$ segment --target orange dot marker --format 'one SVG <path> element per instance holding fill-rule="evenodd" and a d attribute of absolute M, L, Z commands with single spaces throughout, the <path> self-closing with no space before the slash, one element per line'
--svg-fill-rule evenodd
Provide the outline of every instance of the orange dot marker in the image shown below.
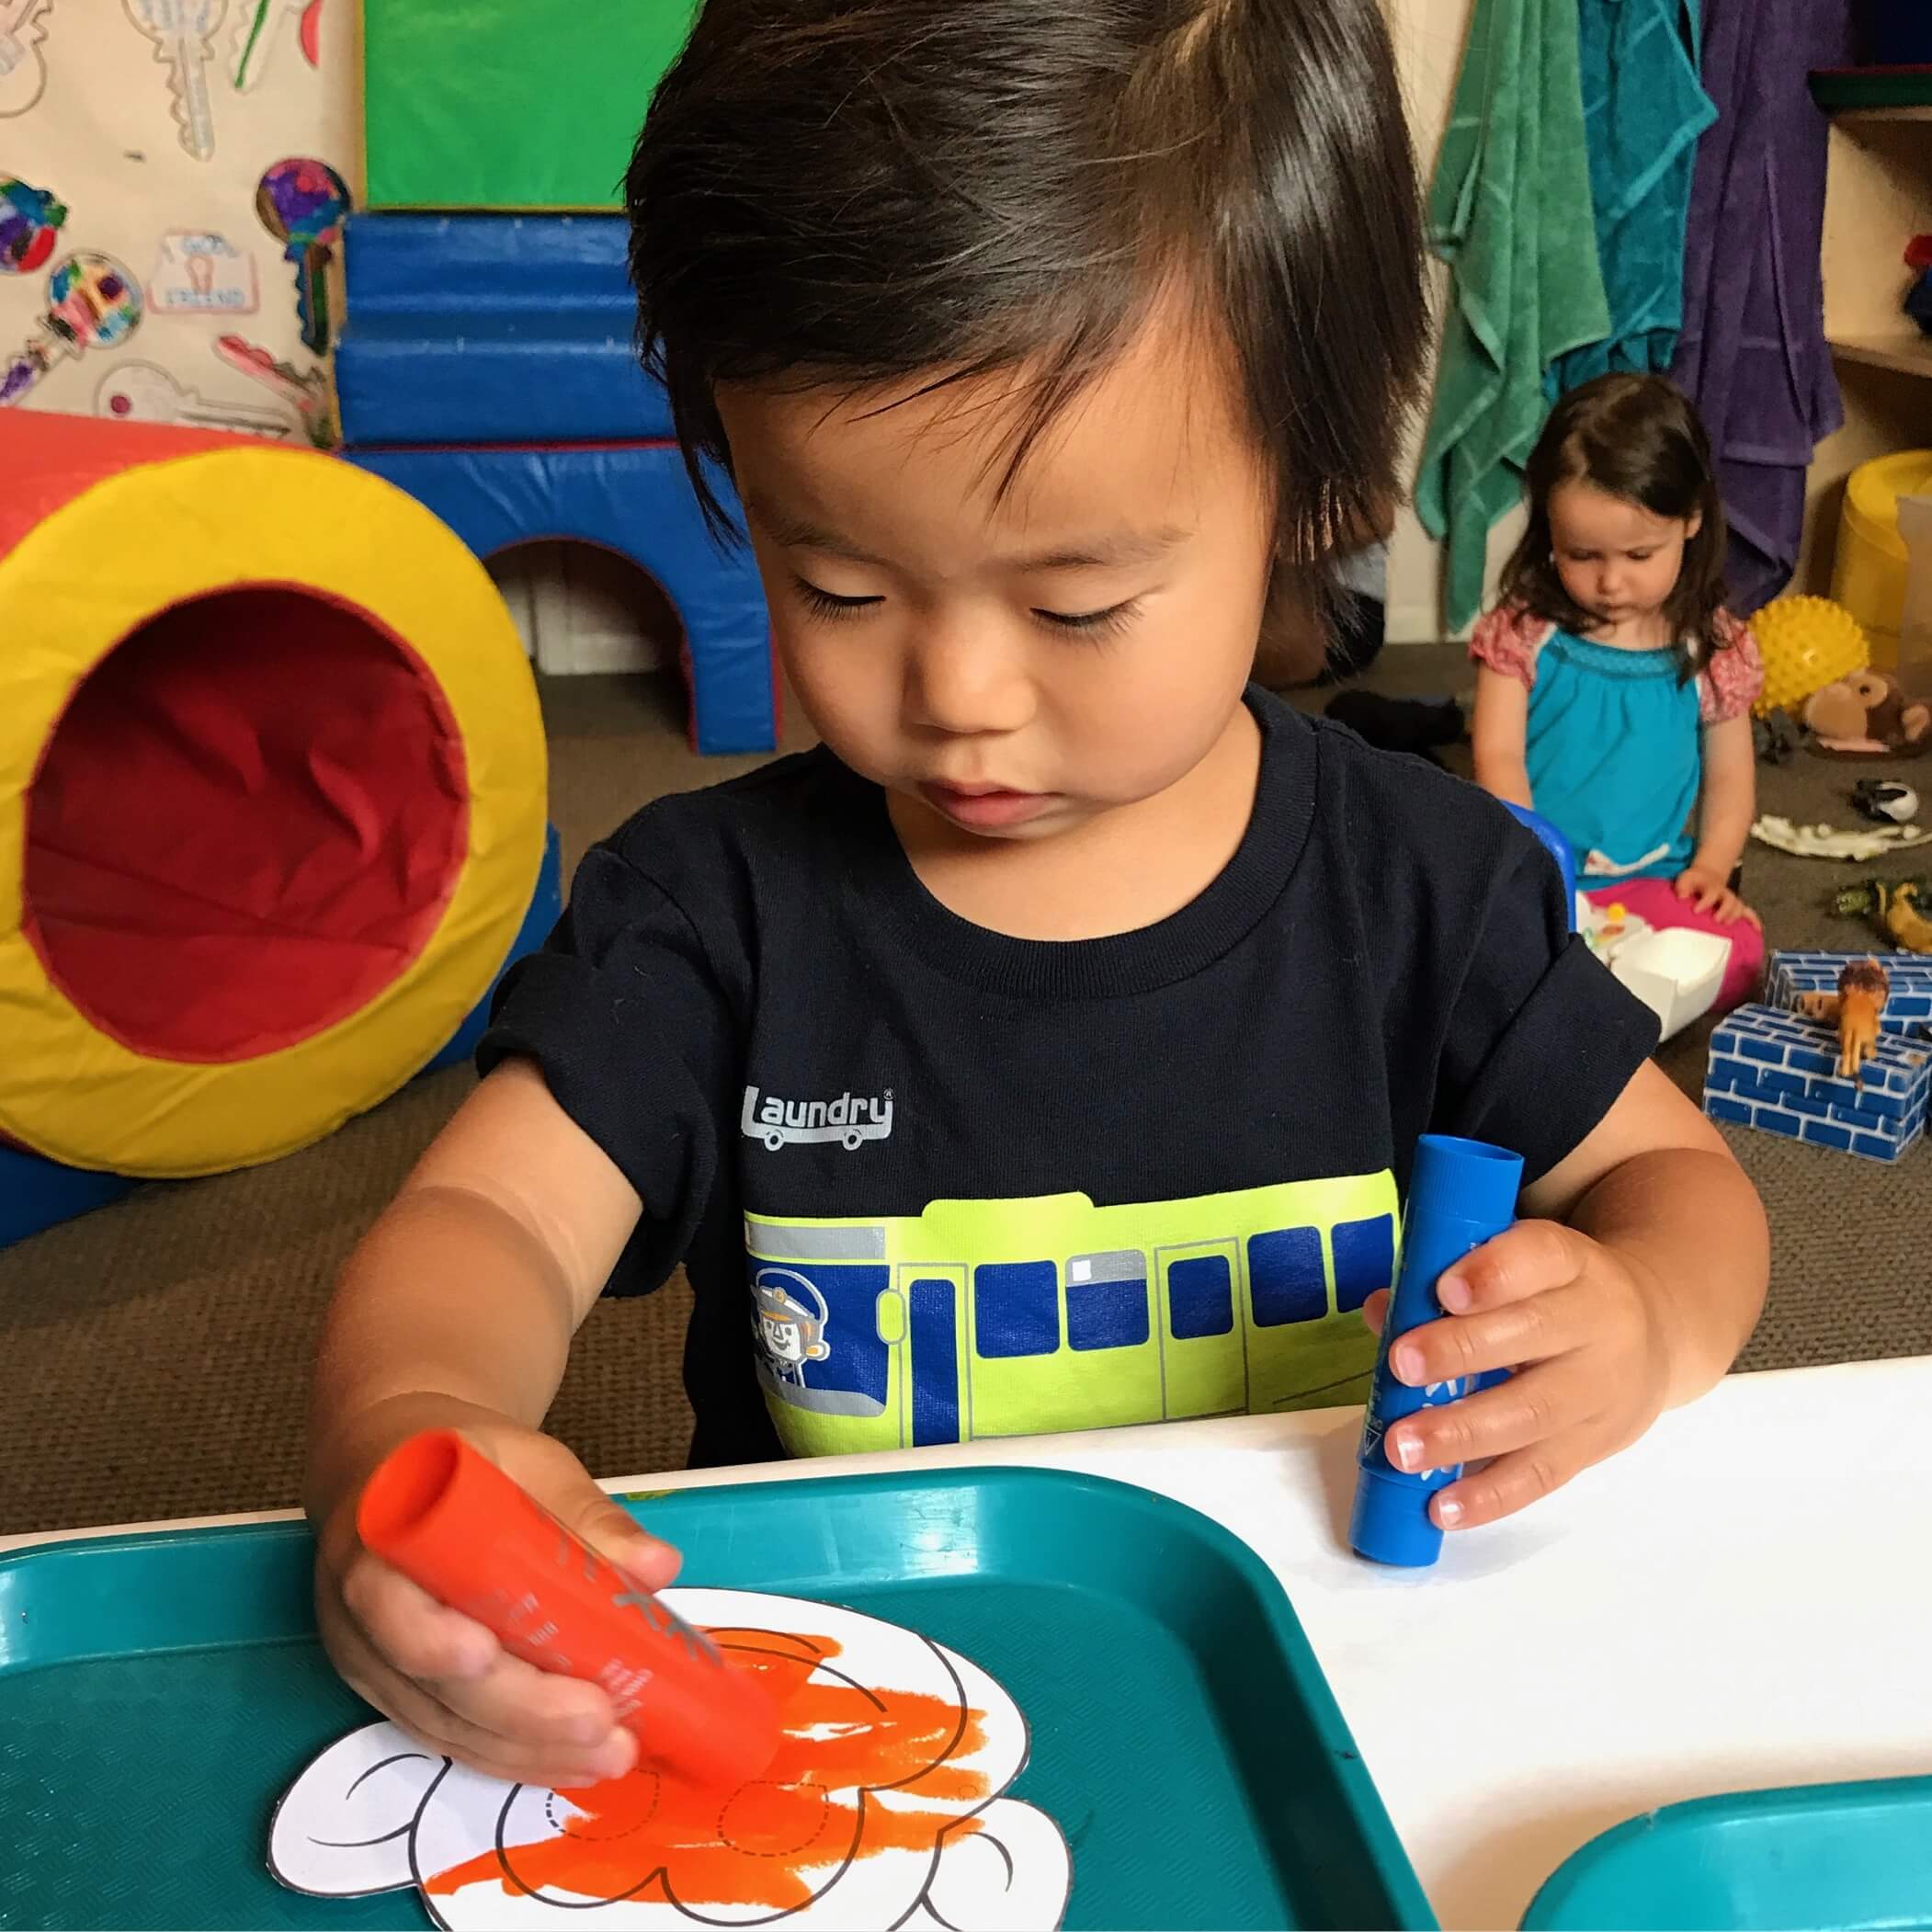
<path fill-rule="evenodd" d="M 439 1601 L 489 1627 L 507 1652 L 542 1669 L 596 1683 L 612 1697 L 619 1721 L 637 1736 L 643 1756 L 693 1782 L 737 1786 L 767 1769 L 780 1743 L 780 1719 L 765 1690 L 749 1674 L 733 1669 L 712 1643 L 570 1532 L 508 1476 L 453 1430 L 428 1430 L 407 1439 L 388 1456 L 369 1480 L 358 1506 L 358 1527 L 363 1544 Z"/>

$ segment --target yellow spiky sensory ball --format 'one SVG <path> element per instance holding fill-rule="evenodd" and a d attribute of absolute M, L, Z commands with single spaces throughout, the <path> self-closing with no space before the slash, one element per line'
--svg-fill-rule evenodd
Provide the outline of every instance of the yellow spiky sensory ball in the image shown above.
<path fill-rule="evenodd" d="M 1821 688 L 1869 665 L 1869 642 L 1861 625 L 1843 606 L 1819 596 L 1795 596 L 1778 598 L 1748 619 L 1760 649 L 1765 671 L 1764 690 L 1753 709 L 1759 717 L 1779 709 L 1794 710 Z"/>

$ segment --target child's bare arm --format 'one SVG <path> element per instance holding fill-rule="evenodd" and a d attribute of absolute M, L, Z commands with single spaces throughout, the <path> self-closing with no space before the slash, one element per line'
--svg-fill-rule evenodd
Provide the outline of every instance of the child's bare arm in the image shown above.
<path fill-rule="evenodd" d="M 653 1587 L 669 1579 L 676 1561 L 603 1496 L 570 1451 L 537 1430 L 560 1381 L 572 1340 L 642 1212 L 630 1183 L 556 1103 L 531 1064 L 512 1060 L 492 1074 L 449 1125 L 349 1261 L 325 1324 L 314 1386 L 304 1500 L 318 1536 L 317 1615 L 330 1656 L 359 1692 L 429 1744 L 499 1776 L 559 1775 L 574 1783 L 627 1767 L 633 1751 L 602 1692 L 508 1658 L 482 1626 L 441 1607 L 361 1548 L 354 1530 L 354 1502 L 375 1463 L 407 1435 L 432 1425 L 460 1428 L 578 1532 Z"/>
<path fill-rule="evenodd" d="M 1727 921 L 1745 910 L 1728 888 L 1731 877 L 1743 855 L 1756 813 L 1755 751 L 1748 715 L 1741 715 L 1706 727 L 1703 735 L 1703 766 L 1697 847 L 1688 867 L 1677 879 L 1678 892 Z"/>
<path fill-rule="evenodd" d="M 1472 732 L 1475 778 L 1483 788 L 1500 800 L 1529 809 L 1535 809 L 1525 762 L 1529 691 L 1520 680 L 1483 664 L 1479 665 Z"/>
<path fill-rule="evenodd" d="M 1417 1471 L 1494 1457 L 1489 1466 L 1442 1490 L 1434 1508 L 1444 1528 L 1468 1528 L 1514 1513 L 1639 1438 L 1663 1410 L 1703 1393 L 1729 1367 L 1757 1318 L 1768 1280 L 1768 1233 L 1761 1203 L 1715 1129 L 1653 1063 L 1643 1065 L 1585 1142 L 1524 1194 L 1527 1219 L 1444 1275 L 1438 1287 L 1447 1315 L 1401 1339 L 1391 1361 L 1401 1379 L 1420 1385 L 1508 1367 L 1507 1381 L 1446 1407 L 1426 1410 L 1392 1431 L 1392 1457 Z"/>

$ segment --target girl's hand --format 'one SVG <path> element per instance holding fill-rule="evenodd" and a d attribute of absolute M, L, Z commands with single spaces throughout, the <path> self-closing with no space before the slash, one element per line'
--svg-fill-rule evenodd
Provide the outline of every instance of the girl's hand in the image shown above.
<path fill-rule="evenodd" d="M 324 1647 L 350 1688 L 431 1750 L 497 1779 L 569 1788 L 623 1775 L 636 1761 L 633 1735 L 617 1723 L 611 1699 L 597 1686 L 545 1671 L 505 1653 L 489 1629 L 439 1603 L 361 1545 L 354 1522 L 359 1487 L 331 1507 L 319 1535 L 315 1600 Z M 664 1587 L 678 1569 L 676 1552 L 645 1535 L 561 1443 L 507 1422 L 463 1430 L 466 1437 L 528 1490 L 542 1506 L 648 1591 Z"/>
<path fill-rule="evenodd" d="M 1562 1486 L 1583 1470 L 1629 1446 L 1649 1427 L 1665 1404 L 1669 1376 L 1655 1291 L 1621 1256 L 1562 1222 L 1526 1220 L 1476 1251 L 1439 1278 L 1437 1295 L 1448 1313 L 1403 1335 L 1393 1346 L 1389 1365 L 1399 1381 L 1420 1387 L 1505 1368 L 1516 1371 L 1494 1388 L 1403 1418 L 1384 1438 L 1391 1460 L 1410 1472 L 1495 1459 L 1435 1494 L 1430 1515 L 1444 1530 L 1464 1529 L 1507 1517 Z M 1379 1329 L 1389 1301 L 1386 1290 L 1369 1299 L 1364 1315 Z"/>
<path fill-rule="evenodd" d="M 1677 897 L 1693 901 L 1697 910 L 1714 917 L 1720 924 L 1730 925 L 1742 918 L 1761 928 L 1761 919 L 1713 869 L 1693 861 L 1674 881 Z"/>

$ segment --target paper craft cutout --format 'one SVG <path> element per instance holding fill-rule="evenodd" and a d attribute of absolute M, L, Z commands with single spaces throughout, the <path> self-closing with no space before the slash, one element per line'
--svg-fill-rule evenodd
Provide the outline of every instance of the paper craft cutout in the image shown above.
<path fill-rule="evenodd" d="M 118 363 L 96 390 L 96 414 L 119 420 L 166 424 L 255 435 L 272 439 L 287 439 L 299 426 L 285 411 L 255 403 L 211 400 L 185 386 L 161 367 L 142 360 Z"/>
<path fill-rule="evenodd" d="M 212 57 L 210 40 L 224 17 L 228 0 L 122 0 L 129 20 L 153 42 L 154 61 L 165 69 L 170 104 L 182 148 L 194 159 L 207 161 L 215 151 L 215 134 L 206 72 Z"/>
<path fill-rule="evenodd" d="M 340 1741 L 310 1764 L 282 1801 L 270 1831 L 269 1868 L 285 1886 L 312 1894 L 354 1897 L 415 1885 L 435 1924 L 460 1932 L 502 1927 L 563 1927 L 593 1910 L 599 1932 L 681 1932 L 692 1926 L 780 1925 L 855 1932 L 908 1926 L 944 1932 L 1037 1932 L 1061 1924 L 1071 1883 L 1070 1856 L 1057 1825 L 1034 1806 L 1002 1795 L 1027 1763 L 1027 1723 L 1006 1691 L 969 1660 L 910 1631 L 850 1610 L 790 1598 L 728 1590 L 671 1589 L 664 1599 L 743 1667 L 758 1671 L 785 1708 L 786 1741 L 764 1778 L 732 1790 L 700 1790 L 648 1770 L 568 1793 L 483 1777 L 424 1750 L 391 1723 L 373 1723 Z"/>
<path fill-rule="evenodd" d="M 47 70 L 41 46 L 47 32 L 45 17 L 53 0 L 0 0 L 0 119 L 22 115 L 38 103 L 46 86 Z"/>
<path fill-rule="evenodd" d="M 1799 826 L 1784 817 L 1766 815 L 1754 822 L 1750 834 L 1763 843 L 1793 855 L 1827 858 L 1869 859 L 1929 842 L 1932 835 L 1914 824 L 1870 826 L 1847 831 L 1824 824 Z"/>

